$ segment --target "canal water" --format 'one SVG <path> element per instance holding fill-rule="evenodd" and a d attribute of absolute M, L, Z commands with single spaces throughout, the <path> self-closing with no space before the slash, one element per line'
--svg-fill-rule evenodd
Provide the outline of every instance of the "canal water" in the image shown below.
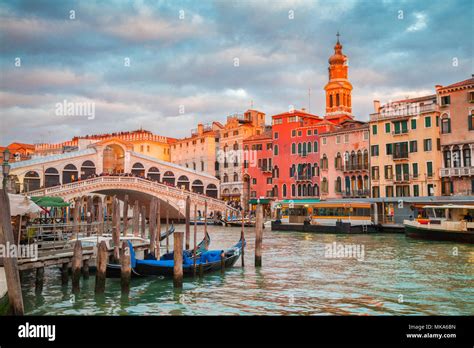
<path fill-rule="evenodd" d="M 205 275 L 202 279 L 185 278 L 183 291 L 173 290 L 172 280 L 156 278 L 132 279 L 130 296 L 120 296 L 120 279 L 107 279 L 105 295 L 94 295 L 94 275 L 81 283 L 81 292 L 73 297 L 71 290 L 71 280 L 67 287 L 61 285 L 59 269 L 46 268 L 44 288 L 41 295 L 36 295 L 34 288 L 34 273 L 22 276 L 25 313 L 32 315 L 382 315 L 474 315 L 474 245 L 412 240 L 400 234 L 350 235 L 315 234 L 298 232 L 273 232 L 267 227 L 264 231 L 263 266 L 259 269 L 254 268 L 254 229 L 246 230 L 247 244 L 244 269 L 240 261 L 223 275 L 219 273 Z M 239 238 L 241 229 L 208 226 L 212 240 L 210 249 L 230 248 Z M 347 246 L 355 245 L 356 254 L 349 254 Z M 198 227 L 198 240 L 202 239 L 203 226 Z M 338 250 L 346 247 L 347 253 L 329 252 Z M 178 225 L 176 231 L 184 231 L 184 225 Z"/>

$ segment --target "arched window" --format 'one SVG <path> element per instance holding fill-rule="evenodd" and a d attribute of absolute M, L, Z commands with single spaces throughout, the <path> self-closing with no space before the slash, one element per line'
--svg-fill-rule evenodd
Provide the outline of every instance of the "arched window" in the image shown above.
<path fill-rule="evenodd" d="M 291 187 L 291 196 L 294 197 L 296 196 L 296 191 L 295 184 L 292 184 Z"/>
<path fill-rule="evenodd" d="M 206 188 L 206 195 L 210 197 L 217 198 L 218 198 L 218 190 L 216 186 L 217 185 L 212 184 L 208 184 Z"/>
<path fill-rule="evenodd" d="M 25 174 L 25 175 L 23 183 L 24 183 L 24 192 L 30 192 L 28 191 L 38 190 L 40 187 L 40 178 L 39 174 L 35 171 L 30 171 Z"/>
<path fill-rule="evenodd" d="M 323 156 L 321 162 L 321 166 L 323 170 L 326 169 L 328 169 L 328 160 L 326 154 L 323 154 Z"/>
<path fill-rule="evenodd" d="M 223 177 L 223 182 L 226 183 L 228 182 L 228 175 L 226 172 Z"/>
<path fill-rule="evenodd" d="M 315 184 L 314 187 L 314 191 L 313 189 L 314 196 L 320 196 L 319 188 L 318 184 Z"/>
<path fill-rule="evenodd" d="M 333 96 L 331 93 L 329 96 L 329 104 L 332 109 L 333 106 Z"/>
<path fill-rule="evenodd" d="M 139 177 L 145 177 L 145 170 L 144 165 L 139 162 L 137 162 L 133 164 L 131 171 L 132 174 Z"/>
<path fill-rule="evenodd" d="M 179 177 L 177 181 L 177 187 L 182 189 L 189 190 L 190 184 L 190 182 L 188 177 L 184 175 L 183 175 Z"/>
<path fill-rule="evenodd" d="M 298 154 L 301 154 L 302 152 L 302 148 L 301 143 L 298 143 Z"/>
<path fill-rule="evenodd" d="M 318 146 L 318 141 L 314 141 L 313 146 L 314 144 L 313 148 L 313 152 L 315 152 L 315 153 L 319 151 Z"/>
<path fill-rule="evenodd" d="M 60 185 L 60 175 L 57 169 L 52 167 L 45 170 L 45 187 L 51 187 Z"/>
<path fill-rule="evenodd" d="M 340 153 L 338 152 L 335 159 L 335 167 L 337 170 L 341 170 L 342 168 L 342 157 Z"/>
<path fill-rule="evenodd" d="M 300 183 L 297 188 L 298 193 L 298 197 L 301 197 L 302 193 L 301 186 Z"/>
<path fill-rule="evenodd" d="M 328 192 L 328 182 L 326 177 L 325 176 L 322 180 L 321 185 L 321 190 L 322 192 L 327 194 Z"/>
<path fill-rule="evenodd" d="M 335 192 L 337 193 L 341 193 L 342 191 L 342 182 L 341 177 L 337 177 L 335 187 Z"/>
<path fill-rule="evenodd" d="M 170 171 L 166 171 L 163 176 L 162 182 L 169 185 L 174 186 L 175 186 L 175 177 L 174 173 Z"/>
<path fill-rule="evenodd" d="M 87 160 L 82 163 L 81 170 L 81 179 L 86 179 L 95 175 L 96 173 L 96 168 L 94 162 Z"/>
<path fill-rule="evenodd" d="M 364 163 L 364 169 L 368 169 L 369 167 L 369 160 L 368 151 L 366 148 L 363 153 Z"/>
<path fill-rule="evenodd" d="M 345 179 L 345 191 L 347 195 L 350 195 L 351 189 L 350 177 L 348 176 L 346 176 Z"/>
<path fill-rule="evenodd" d="M 296 154 L 296 144 L 294 143 L 292 143 L 291 148 L 292 149 L 291 152 L 292 154 Z"/>
<path fill-rule="evenodd" d="M 287 194 L 287 189 L 286 184 L 283 184 L 282 187 L 282 194 L 283 198 L 286 198 Z"/>
<path fill-rule="evenodd" d="M 340 95 L 338 94 L 336 94 L 336 106 L 339 106 L 340 104 Z"/>
<path fill-rule="evenodd" d="M 274 145 L 273 149 L 274 151 L 274 155 L 277 156 L 278 154 L 278 145 Z"/>
<path fill-rule="evenodd" d="M 192 184 L 192 191 L 196 193 L 203 194 L 204 192 L 204 186 L 201 180 L 194 180 Z"/>
<path fill-rule="evenodd" d="M 471 155 L 471 151 L 468 144 L 467 146 L 467 144 L 463 146 L 463 166 L 466 167 L 471 167 L 472 165 Z"/>
<path fill-rule="evenodd" d="M 147 177 L 147 178 L 153 181 L 159 182 L 160 180 L 160 172 L 158 168 L 156 167 L 152 167 L 148 170 Z"/>
<path fill-rule="evenodd" d="M 307 144 L 307 149 L 308 153 L 311 153 L 312 151 L 312 144 L 313 143 L 309 142 Z"/>
<path fill-rule="evenodd" d="M 234 182 L 238 182 L 239 180 L 238 174 L 236 173 L 234 173 L 233 176 L 233 180 Z"/>
<path fill-rule="evenodd" d="M 76 166 L 73 165 L 73 164 L 69 164 L 65 166 L 63 170 L 63 175 L 62 182 L 63 184 L 67 184 L 78 180 L 78 172 Z"/>
<path fill-rule="evenodd" d="M 444 167 L 447 168 L 451 168 L 451 151 L 448 149 L 444 151 Z"/>
<path fill-rule="evenodd" d="M 361 169 L 363 164 L 362 153 L 360 150 L 358 150 L 357 155 L 357 168 L 360 169 Z"/>
<path fill-rule="evenodd" d="M 461 153 L 460 149 L 458 145 L 457 145 L 453 147 L 453 157 L 452 161 L 453 163 L 453 167 L 460 167 L 461 165 Z"/>
<path fill-rule="evenodd" d="M 274 185 L 273 190 L 273 197 L 278 197 L 278 189 L 277 185 Z"/>

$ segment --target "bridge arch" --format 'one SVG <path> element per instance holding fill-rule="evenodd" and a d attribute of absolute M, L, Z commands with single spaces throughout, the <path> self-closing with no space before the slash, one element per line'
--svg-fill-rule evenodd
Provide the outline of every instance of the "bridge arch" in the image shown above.
<path fill-rule="evenodd" d="M 184 189 L 189 191 L 190 187 L 190 182 L 188 177 L 184 175 L 181 175 L 178 179 L 177 183 L 177 187 L 180 188 L 184 188 Z"/>
<path fill-rule="evenodd" d="M 134 175 L 141 177 L 145 177 L 145 168 L 143 164 L 139 162 L 135 162 L 132 167 L 131 172 Z"/>
<path fill-rule="evenodd" d="M 24 191 L 26 192 L 39 189 L 41 185 L 41 180 L 39 175 L 38 172 L 34 171 L 30 171 L 25 174 L 24 181 Z"/>
<path fill-rule="evenodd" d="M 206 195 L 210 197 L 217 198 L 218 198 L 218 190 L 216 185 L 212 184 L 208 184 L 206 188 Z"/>

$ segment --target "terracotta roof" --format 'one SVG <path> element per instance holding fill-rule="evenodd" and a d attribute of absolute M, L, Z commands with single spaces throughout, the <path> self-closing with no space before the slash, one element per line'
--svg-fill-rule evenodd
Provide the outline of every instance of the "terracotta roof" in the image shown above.
<path fill-rule="evenodd" d="M 427 100 L 436 99 L 436 95 L 434 94 L 432 95 L 424 96 L 420 97 L 410 98 L 406 99 L 398 100 L 391 102 L 391 104 L 403 103 L 407 103 L 418 102 Z M 383 108 L 383 105 L 382 106 Z"/>
<path fill-rule="evenodd" d="M 15 143 L 11 143 L 8 147 L 9 149 L 16 148 L 21 148 L 21 147 L 34 150 L 34 145 L 30 144 L 14 142 Z"/>
<path fill-rule="evenodd" d="M 441 87 L 441 89 L 445 89 L 459 87 L 467 85 L 473 85 L 474 83 L 474 77 L 471 78 L 463 81 L 462 81 L 446 86 Z"/>
<path fill-rule="evenodd" d="M 243 140 L 245 141 L 243 142 L 250 141 L 265 140 L 272 139 L 272 133 L 271 131 L 267 131 L 261 134 L 251 136 Z"/>
<path fill-rule="evenodd" d="M 298 110 L 295 109 L 291 114 L 289 111 L 282 113 L 271 116 L 273 117 L 294 115 L 301 115 L 305 117 L 315 118 L 317 119 L 321 119 L 321 117 L 314 114 L 307 113 L 306 111 Z"/>

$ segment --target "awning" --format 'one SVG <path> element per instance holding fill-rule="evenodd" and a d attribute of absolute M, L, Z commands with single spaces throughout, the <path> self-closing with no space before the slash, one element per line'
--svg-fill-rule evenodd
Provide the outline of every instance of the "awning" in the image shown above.
<path fill-rule="evenodd" d="M 69 207 L 70 205 L 71 204 L 65 202 L 62 198 L 58 197 L 43 196 L 41 197 L 32 197 L 31 199 L 38 205 L 42 207 Z"/>
<path fill-rule="evenodd" d="M 43 211 L 43 209 L 35 203 L 27 196 L 16 194 L 8 194 L 9 199 L 10 203 L 10 216 L 25 215 L 32 215 L 37 214 Z"/>
<path fill-rule="evenodd" d="M 255 205 L 258 204 L 269 204 L 271 201 L 271 199 L 266 198 L 256 199 L 254 198 L 249 200 L 249 204 Z"/>
<path fill-rule="evenodd" d="M 289 203 L 298 204 L 308 204 L 317 203 L 321 201 L 318 199 L 298 199 L 290 200 L 286 199 L 281 201 L 278 203 L 285 204 L 291 204 Z"/>

